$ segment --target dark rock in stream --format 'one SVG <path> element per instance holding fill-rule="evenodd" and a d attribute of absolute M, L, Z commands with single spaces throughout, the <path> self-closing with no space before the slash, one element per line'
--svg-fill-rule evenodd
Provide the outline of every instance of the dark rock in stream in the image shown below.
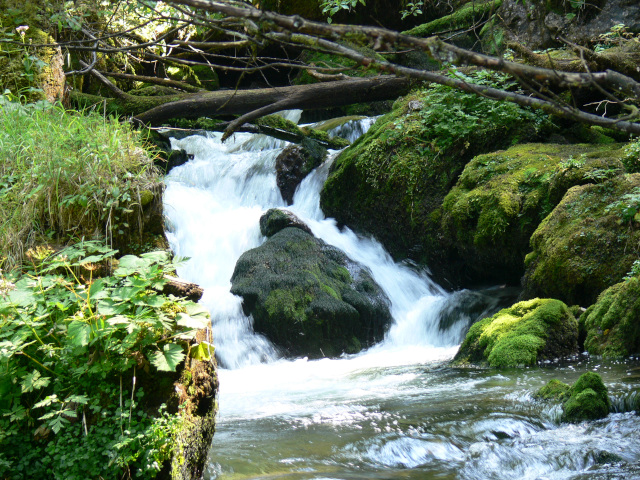
<path fill-rule="evenodd" d="M 231 279 L 232 285 L 231 292 L 242 297 L 245 314 L 253 316 L 255 331 L 263 334 L 277 346 L 285 350 L 288 356 L 307 356 L 313 358 L 339 355 L 345 352 L 353 353 L 382 339 L 385 330 L 391 320 L 388 299 L 366 268 L 351 260 L 341 251 L 300 228 L 285 227 L 271 236 L 262 246 L 245 252 L 238 261 Z"/>
<path fill-rule="evenodd" d="M 293 198 L 296 188 L 305 177 L 315 168 L 321 164 L 327 154 L 326 149 L 318 145 L 318 143 L 308 139 L 304 139 L 300 145 L 291 145 L 287 147 L 280 153 L 276 159 L 276 182 L 283 198 L 289 205 L 293 203 Z"/>
<path fill-rule="evenodd" d="M 271 237 L 283 229 L 289 227 L 298 228 L 312 235 L 312 233 L 308 226 L 295 215 L 289 211 L 277 208 L 271 208 L 260 219 L 260 229 L 262 234 L 267 237 Z"/>

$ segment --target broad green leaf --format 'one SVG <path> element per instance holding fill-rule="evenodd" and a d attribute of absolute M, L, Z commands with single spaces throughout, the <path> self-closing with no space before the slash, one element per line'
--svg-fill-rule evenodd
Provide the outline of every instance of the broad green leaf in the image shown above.
<path fill-rule="evenodd" d="M 153 354 L 150 360 L 151 364 L 155 366 L 160 371 L 168 371 L 175 372 L 177 366 L 186 356 L 181 346 L 176 344 L 170 343 L 163 346 L 162 350 Z"/>
<path fill-rule="evenodd" d="M 214 346 L 207 342 L 202 342 L 197 345 L 191 347 L 191 357 L 197 360 L 206 361 L 210 361 L 214 351 Z"/>
<path fill-rule="evenodd" d="M 65 401 L 68 402 L 73 402 L 81 404 L 87 404 L 90 398 L 84 395 L 72 395 L 68 397 L 67 397 Z"/>
<path fill-rule="evenodd" d="M 202 329 L 210 325 L 210 320 L 207 318 L 197 317 L 193 317 L 189 315 L 182 313 L 178 313 L 177 318 L 176 316 L 177 324 L 180 326 L 193 329 Z"/>
<path fill-rule="evenodd" d="M 97 306 L 97 312 L 102 315 L 118 315 L 122 313 L 127 309 L 126 305 L 119 304 L 111 298 L 105 298 L 99 300 Z"/>
<path fill-rule="evenodd" d="M 70 322 L 67 328 L 67 332 L 68 336 L 71 340 L 71 344 L 75 346 L 87 346 L 89 343 L 91 333 L 91 329 L 89 325 L 83 322 L 77 321 L 75 320 Z"/>
<path fill-rule="evenodd" d="M 27 307 L 33 305 L 37 303 L 37 299 L 32 289 L 28 287 L 24 288 L 21 284 L 20 287 L 10 291 L 8 296 L 11 302 L 18 306 L 23 307 Z"/>
<path fill-rule="evenodd" d="M 131 321 L 128 317 L 121 315 L 117 315 L 113 317 L 106 320 L 109 325 L 129 324 Z"/>
<path fill-rule="evenodd" d="M 33 391 L 48 386 L 50 382 L 50 377 L 41 377 L 39 370 L 33 370 L 33 372 L 29 374 L 24 377 L 21 383 L 21 389 L 23 393 Z"/>
<path fill-rule="evenodd" d="M 153 263 L 164 263 L 168 262 L 169 258 L 169 254 L 165 251 L 160 250 L 158 251 L 149 252 L 141 254 L 141 257 Z"/>
<path fill-rule="evenodd" d="M 54 403 L 59 403 L 59 401 L 56 394 L 53 394 L 46 397 L 41 401 L 36 403 L 33 407 L 34 408 L 39 408 L 50 405 Z"/>
<path fill-rule="evenodd" d="M 187 312 L 191 317 L 206 318 L 210 318 L 210 314 L 208 310 L 203 306 L 199 304 L 194 302 L 190 302 L 185 305 Z"/>

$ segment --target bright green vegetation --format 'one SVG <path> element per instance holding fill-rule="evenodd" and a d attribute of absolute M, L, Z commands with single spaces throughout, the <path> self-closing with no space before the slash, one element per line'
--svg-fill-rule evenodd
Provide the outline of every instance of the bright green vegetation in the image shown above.
<path fill-rule="evenodd" d="M 420 37 L 425 37 L 439 33 L 470 27 L 484 18 L 489 14 L 496 11 L 502 5 L 502 0 L 495 0 L 477 1 L 473 0 L 467 2 L 460 8 L 453 13 L 413 28 L 402 33 L 409 35 Z"/>
<path fill-rule="evenodd" d="M 570 389 L 563 403 L 563 411 L 562 420 L 568 422 L 578 422 L 586 420 L 594 420 L 606 417 L 610 409 L 610 402 L 608 396 L 608 391 L 602 380 L 601 376 L 594 372 L 588 372 L 580 376 L 580 377 Z"/>
<path fill-rule="evenodd" d="M 189 357 L 204 360 L 210 360 L 214 348 L 206 342 L 192 343 L 198 331 L 209 324 L 208 312 L 195 303 L 161 293 L 167 275 L 175 268 L 166 252 L 151 252 L 138 257 L 130 255 L 114 260 L 115 251 L 97 242 L 84 242 L 57 252 L 40 247 L 28 252 L 33 265 L 22 273 L 13 273 L 0 278 L 0 477 L 16 479 L 49 478 L 69 480 L 93 478 L 118 479 L 132 475 L 138 478 L 154 478 L 164 462 L 175 455 L 176 438 L 190 421 L 187 415 L 178 412 L 179 399 L 171 400 L 177 378 L 176 367 Z M 170 414 L 161 403 L 167 400 Z"/>
<path fill-rule="evenodd" d="M 535 365 L 539 360 L 557 358 L 574 353 L 577 348 L 578 325 L 576 320 L 565 305 L 561 301 L 550 299 L 535 299 L 518 303 L 472 325 L 454 360 L 456 364 L 485 363 L 492 367 L 511 367 Z"/>
<path fill-rule="evenodd" d="M 640 255 L 640 231 L 638 227 L 640 216 L 640 174 L 624 174 L 599 183 L 572 187 L 552 212 L 540 225 L 531 237 L 532 252 L 525 258 L 526 270 L 524 284 L 526 296 L 546 296 L 561 299 L 569 304 L 592 305 L 602 291 L 622 281 Z"/>
<path fill-rule="evenodd" d="M 634 142 L 630 143 L 625 152 L 625 156 L 623 157 L 622 162 L 624 164 L 625 168 L 628 173 L 636 173 L 640 172 L 640 139 Z"/>
<path fill-rule="evenodd" d="M 353 228 L 375 235 L 394 256 L 403 258 L 409 256 L 428 265 L 438 279 L 446 269 L 449 280 L 456 280 L 447 246 L 442 244 L 440 231 L 441 207 L 444 198 L 454 184 L 468 160 L 478 154 L 506 147 L 518 142 L 534 139 L 553 128 L 547 116 L 504 102 L 494 102 L 479 96 L 454 91 L 447 87 L 433 85 L 418 90 L 396 102 L 392 111 L 378 120 L 374 126 L 336 159 L 321 195 L 321 205 L 326 214 Z M 483 73 L 466 76 L 458 73 L 469 82 L 506 86 L 504 77 Z"/>
<path fill-rule="evenodd" d="M 594 372 L 586 372 L 571 386 L 555 379 L 550 381 L 534 395 L 541 400 L 562 402 L 563 410 L 561 421 L 575 423 L 587 420 L 596 420 L 607 416 L 610 409 L 610 402 L 607 389 L 600 375 Z"/>
<path fill-rule="evenodd" d="M 232 277 L 232 293 L 243 296 L 243 310 L 254 317 L 254 329 L 263 334 L 289 355 L 314 357 L 337 356 L 344 352 L 353 353 L 381 339 L 385 329 L 391 319 L 385 294 L 375 282 L 367 270 L 349 260 L 343 252 L 326 244 L 301 228 L 293 228 L 282 222 L 277 233 L 273 232 L 264 244 L 243 254 L 238 261 Z M 272 210 L 266 214 L 276 218 Z"/>
<path fill-rule="evenodd" d="M 0 262 L 5 259 L 5 268 L 17 265 L 21 262 L 24 252 L 39 242 L 55 241 L 64 243 L 85 238 L 105 239 L 117 246 L 125 244 L 139 236 L 143 203 L 150 201 L 157 190 L 158 174 L 140 136 L 115 120 L 95 114 L 80 115 L 46 104 L 21 105 L 2 96 L 0 100 L 0 219 Z"/>
<path fill-rule="evenodd" d="M 595 304 L 588 308 L 584 315 L 587 332 L 585 347 L 589 353 L 609 357 L 620 357 L 640 352 L 640 279 L 636 275 L 609 288 L 600 294 Z"/>
<path fill-rule="evenodd" d="M 624 171 L 620 159 L 625 154 L 621 145 L 582 145 L 520 144 L 503 151 L 477 156 L 466 165 L 456 184 L 444 199 L 442 210 L 442 232 L 445 240 L 456 254 L 478 277 L 487 276 L 487 271 L 499 269 L 501 278 L 517 283 L 524 272 L 524 259 L 529 250 L 529 238 L 543 219 L 548 215 L 571 186 L 602 181 Z"/>
<path fill-rule="evenodd" d="M 552 379 L 543 387 L 535 394 L 535 397 L 544 400 L 562 400 L 566 397 L 569 392 L 571 387 L 563 382 L 556 379 Z"/>

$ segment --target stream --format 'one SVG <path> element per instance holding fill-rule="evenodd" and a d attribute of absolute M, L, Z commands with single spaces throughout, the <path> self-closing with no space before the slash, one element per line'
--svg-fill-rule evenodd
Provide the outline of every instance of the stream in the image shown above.
<path fill-rule="evenodd" d="M 614 362 L 583 355 L 534 368 L 505 370 L 455 368 L 448 366 L 474 317 L 458 306 L 476 297 L 488 315 L 500 307 L 501 289 L 448 293 L 429 279 L 427 273 L 393 261 L 378 242 L 337 227 L 334 220 L 325 218 L 319 207 L 319 192 L 329 170 L 331 158 L 302 182 L 289 209 L 302 219 L 316 236 L 346 252 L 353 259 L 367 266 L 390 299 L 394 323 L 381 343 L 359 354 L 329 360 L 282 359 L 268 340 L 252 331 L 251 320 L 242 313 L 241 299 L 229 293 L 231 276 L 239 255 L 265 241 L 259 230 L 259 218 L 268 208 L 285 206 L 275 181 L 275 160 L 285 142 L 249 134 L 236 134 L 223 145 L 217 132 L 206 136 L 193 136 L 171 142 L 194 156 L 187 164 L 174 168 L 166 178 L 165 211 L 168 238 L 175 255 L 190 258 L 179 269 L 180 276 L 201 285 L 205 291 L 201 302 L 210 310 L 220 378 L 219 415 L 205 479 L 243 479 L 627 479 L 640 478 L 640 418 L 634 411 L 640 403 L 640 358 Z M 609 390 L 614 410 L 606 419 L 578 424 L 560 424 L 560 408 L 534 399 L 532 394 L 553 377 L 571 383 L 588 370 L 600 372 Z M 347 127 L 351 139 L 364 132 L 374 120 L 364 120 Z M 287 112 L 296 121 L 300 112 Z"/>

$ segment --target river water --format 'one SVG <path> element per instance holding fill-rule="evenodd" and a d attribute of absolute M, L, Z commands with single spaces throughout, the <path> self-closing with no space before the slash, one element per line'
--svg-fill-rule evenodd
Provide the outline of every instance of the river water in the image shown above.
<path fill-rule="evenodd" d="M 431 281 L 427 274 L 394 262 L 377 242 L 337 228 L 334 220 L 325 219 L 319 207 L 319 193 L 331 160 L 303 180 L 289 209 L 307 223 L 315 235 L 345 251 L 353 259 L 366 265 L 390 298 L 394 322 L 382 343 L 360 354 L 336 359 L 281 359 L 269 341 L 251 331 L 251 319 L 243 316 L 240 298 L 230 295 L 230 279 L 237 259 L 245 251 L 264 242 L 259 230 L 259 218 L 268 208 L 285 206 L 275 183 L 275 159 L 285 143 L 264 137 L 238 134 L 222 145 L 214 132 L 207 137 L 195 136 L 173 142 L 195 156 L 189 163 L 173 169 L 166 179 L 165 208 L 168 240 L 176 254 L 190 258 L 179 270 L 180 275 L 205 287 L 202 303 L 210 309 L 220 373 L 220 412 L 205 479 L 249 479 L 623 479 L 640 478 L 640 419 L 634 411 L 640 403 L 640 362 L 637 358 L 613 363 L 585 356 L 532 368 L 503 371 L 453 368 L 448 365 L 473 318 L 457 306 L 470 302 L 489 313 L 497 308 L 503 289 L 449 294 Z M 604 420 L 573 425 L 559 423 L 560 408 L 536 401 L 531 394 L 553 377 L 570 383 L 587 370 L 599 371 L 609 388 L 615 411 Z M 350 128 L 352 136 L 362 133 L 372 122 L 363 120 Z"/>

